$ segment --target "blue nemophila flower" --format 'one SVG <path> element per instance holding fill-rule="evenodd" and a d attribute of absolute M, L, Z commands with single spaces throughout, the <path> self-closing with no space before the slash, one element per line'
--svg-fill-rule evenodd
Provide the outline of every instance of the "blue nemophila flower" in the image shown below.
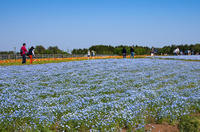
<path fill-rule="evenodd" d="M 200 55 L 181 55 L 177 56 L 157 56 L 154 58 L 163 58 L 176 59 L 190 60 L 200 60 Z"/>
<path fill-rule="evenodd" d="M 91 60 L 52 64 L 47 64 L 27 66 L 16 66 L 0 67 L 0 124 L 7 121 L 14 122 L 18 119 L 26 121 L 26 126 L 36 128 L 41 124 L 45 126 L 49 126 L 53 123 L 69 129 L 78 128 L 84 125 L 92 130 L 95 129 L 101 129 L 112 128 L 117 124 L 122 127 L 130 125 L 140 128 L 144 127 L 145 119 L 149 117 L 154 117 L 155 119 L 168 118 L 175 120 L 200 108 L 200 78 L 200 62 L 187 62 L 175 60 L 141 59 L 130 60 L 128 59 L 111 59 L 107 60 Z"/>

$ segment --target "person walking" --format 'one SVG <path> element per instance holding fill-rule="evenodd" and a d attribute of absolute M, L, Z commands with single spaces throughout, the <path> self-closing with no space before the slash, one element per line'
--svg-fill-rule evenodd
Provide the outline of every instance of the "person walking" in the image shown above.
<path fill-rule="evenodd" d="M 123 58 L 126 58 L 126 51 L 125 47 L 123 47 L 122 54 L 123 54 Z"/>
<path fill-rule="evenodd" d="M 134 52 L 133 45 L 130 49 L 131 56 L 130 57 L 130 58 L 134 58 Z"/>
<path fill-rule="evenodd" d="M 26 47 L 26 43 L 23 43 L 23 45 L 20 50 L 20 53 L 22 57 L 22 64 L 25 64 L 26 62 L 26 55 L 28 51 L 27 51 Z"/>
<path fill-rule="evenodd" d="M 33 60 L 33 56 L 35 56 L 34 51 L 35 48 L 32 46 L 29 50 L 28 54 L 30 59 L 30 64 L 32 64 Z"/>

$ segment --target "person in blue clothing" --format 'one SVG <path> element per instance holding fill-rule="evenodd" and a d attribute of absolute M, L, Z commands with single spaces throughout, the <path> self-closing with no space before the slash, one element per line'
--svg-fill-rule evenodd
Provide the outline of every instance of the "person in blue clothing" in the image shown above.
<path fill-rule="evenodd" d="M 133 47 L 130 48 L 130 54 L 131 52 L 130 58 L 134 58 L 134 54 L 135 55 Z"/>

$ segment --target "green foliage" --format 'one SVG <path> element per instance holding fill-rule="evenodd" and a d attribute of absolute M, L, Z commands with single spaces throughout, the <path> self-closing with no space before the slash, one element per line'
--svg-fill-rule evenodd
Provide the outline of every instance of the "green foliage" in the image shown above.
<path fill-rule="evenodd" d="M 46 50 L 42 45 L 39 45 L 35 47 L 35 53 L 38 54 L 44 54 Z"/>
<path fill-rule="evenodd" d="M 186 50 L 190 50 L 194 52 L 194 54 L 200 53 L 200 44 L 191 45 L 193 44 L 189 45 L 185 44 L 187 45 L 177 45 L 165 46 L 162 48 L 158 48 L 158 54 L 162 54 L 160 53 L 165 54 L 169 54 L 169 55 L 173 54 L 174 49 L 176 49 L 177 47 L 181 50 L 179 51 L 185 52 Z"/>
<path fill-rule="evenodd" d="M 137 46 L 137 44 L 134 48 L 135 50 L 135 54 L 140 55 L 150 54 L 151 49 L 147 47 Z"/>
<path fill-rule="evenodd" d="M 64 52 L 61 50 L 56 46 L 52 47 L 54 46 L 51 46 L 47 48 L 49 49 L 46 50 L 46 53 L 51 54 L 62 54 Z"/>
<path fill-rule="evenodd" d="M 130 50 L 131 46 L 122 45 L 114 47 L 109 45 L 95 45 L 93 46 L 92 46 L 88 49 L 73 49 L 72 54 L 87 54 L 88 50 L 92 51 L 93 50 L 97 53 L 95 54 L 108 55 L 122 55 L 122 51 L 123 47 L 125 47 L 127 51 L 127 55 L 131 54 L 130 53 Z M 140 55 L 150 54 L 150 48 L 146 47 L 139 46 L 135 45 L 137 46 L 133 46 L 134 51 L 135 49 L 135 54 Z"/>
<path fill-rule="evenodd" d="M 127 51 L 127 55 L 130 55 L 130 47 L 132 46 L 122 45 L 116 46 L 114 47 L 110 45 L 94 45 L 87 49 L 87 48 L 80 49 L 82 48 L 72 50 L 72 54 L 87 54 L 89 49 L 91 51 L 93 50 L 97 53 L 95 54 L 108 55 L 122 55 L 122 51 L 123 47 L 125 47 Z M 185 44 L 186 45 L 177 45 L 165 46 L 161 48 L 155 48 L 157 52 L 156 54 L 159 55 L 165 54 L 172 55 L 174 50 L 178 47 L 183 53 L 187 50 L 190 50 L 194 52 L 194 54 L 199 54 L 200 52 L 200 44 L 194 44 L 189 45 Z M 38 54 L 70 54 L 61 50 L 56 46 L 51 46 L 46 49 L 41 45 L 39 45 L 35 47 L 35 53 Z M 149 55 L 151 50 L 151 48 L 150 47 L 136 46 L 138 45 L 134 46 L 133 47 L 136 55 Z M 14 52 L 12 51 L 2 51 L 0 54 L 14 54 Z"/>
<path fill-rule="evenodd" d="M 14 52 L 12 51 L 1 51 L 0 54 L 14 54 Z"/>
<path fill-rule="evenodd" d="M 56 46 L 51 46 L 46 49 L 41 45 L 37 45 L 39 46 L 36 46 L 35 51 L 36 54 L 70 54 L 61 50 Z"/>
<path fill-rule="evenodd" d="M 123 45 L 112 47 L 114 46 L 106 45 L 96 45 L 92 46 L 88 49 L 73 49 L 72 54 L 87 54 L 88 50 L 93 50 L 97 53 L 95 54 L 110 55 L 122 55 L 122 51 L 123 47 L 126 48 L 127 51 L 127 55 L 130 55 L 130 50 L 131 46 Z M 165 46 L 161 48 L 155 48 L 156 52 L 157 50 L 156 54 L 159 55 L 165 54 L 172 55 L 174 50 L 178 47 L 183 53 L 187 50 L 190 50 L 194 52 L 194 54 L 196 54 L 200 53 L 200 44 L 191 45 L 187 45 L 187 44 L 185 45 L 177 45 Z M 147 47 L 139 46 L 135 45 L 137 46 L 133 46 L 134 51 L 136 55 L 146 55 L 150 54 L 151 50 L 151 48 Z"/>
<path fill-rule="evenodd" d="M 200 116 L 195 116 L 197 117 L 191 116 L 187 116 L 189 115 L 182 117 L 180 121 L 179 126 L 180 132 L 199 132 L 200 130 Z"/>
<path fill-rule="evenodd" d="M 89 49 L 90 51 L 94 50 L 96 53 L 97 54 L 102 54 L 113 55 L 114 51 L 114 47 L 109 45 L 108 46 L 104 45 L 93 45 L 95 46 L 91 46 Z"/>
<path fill-rule="evenodd" d="M 128 55 L 129 53 L 130 55 L 130 48 L 131 47 L 127 46 L 119 45 L 121 46 L 116 46 L 114 52 L 116 55 L 122 55 L 123 46 L 126 50 Z"/>
<path fill-rule="evenodd" d="M 72 50 L 72 54 L 87 54 L 88 50 L 89 49 L 84 49 L 86 48 L 82 49 L 74 49 Z"/>

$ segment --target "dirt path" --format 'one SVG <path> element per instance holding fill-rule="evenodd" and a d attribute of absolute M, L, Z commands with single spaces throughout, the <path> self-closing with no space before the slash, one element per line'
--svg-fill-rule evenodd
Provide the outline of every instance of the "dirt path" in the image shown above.
<path fill-rule="evenodd" d="M 164 124 L 147 124 L 149 125 L 145 125 L 145 132 L 179 132 L 178 125 L 174 125 Z M 121 132 L 127 132 L 127 128 L 126 130 L 125 128 L 120 131 Z M 134 128 L 133 131 L 134 132 Z"/>
<path fill-rule="evenodd" d="M 174 125 L 162 124 L 149 124 L 145 126 L 145 131 L 150 132 L 179 132 L 178 126 L 176 125 L 172 126 Z"/>

